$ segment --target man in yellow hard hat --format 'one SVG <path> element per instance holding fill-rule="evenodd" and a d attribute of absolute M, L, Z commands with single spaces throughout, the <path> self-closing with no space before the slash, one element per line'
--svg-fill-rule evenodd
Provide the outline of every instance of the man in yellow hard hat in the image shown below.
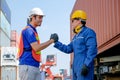
<path fill-rule="evenodd" d="M 73 79 L 71 80 L 95 80 L 93 79 L 94 77 L 94 58 L 96 57 L 97 53 L 97 46 L 96 33 L 91 29 L 86 26 L 86 23 L 87 17 L 85 12 L 81 10 L 77 10 L 74 12 L 73 13 L 71 17 L 73 31 L 75 34 L 75 35 L 70 43 L 71 44 L 65 45 L 63 44 L 59 41 L 55 42 L 55 43 L 54 47 L 62 51 L 62 52 L 69 53 L 67 54 L 74 52 L 74 56 L 72 68 L 73 70 Z"/>

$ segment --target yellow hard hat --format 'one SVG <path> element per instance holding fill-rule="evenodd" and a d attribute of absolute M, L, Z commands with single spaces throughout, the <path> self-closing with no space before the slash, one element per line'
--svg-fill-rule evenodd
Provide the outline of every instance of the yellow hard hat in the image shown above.
<path fill-rule="evenodd" d="M 73 15 L 72 13 L 71 19 L 78 18 L 83 19 L 81 20 L 86 20 L 87 18 L 86 12 L 85 12 L 82 10 L 76 10 L 77 11 L 73 12 Z"/>

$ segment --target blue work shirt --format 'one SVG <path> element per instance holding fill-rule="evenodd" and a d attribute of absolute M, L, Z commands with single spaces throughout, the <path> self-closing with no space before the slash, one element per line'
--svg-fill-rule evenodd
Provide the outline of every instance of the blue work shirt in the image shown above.
<path fill-rule="evenodd" d="M 72 64 L 73 74 L 73 80 L 95 80 L 93 79 L 94 77 L 94 58 L 96 57 L 97 53 L 97 46 L 96 33 L 91 29 L 85 26 L 84 26 L 80 32 L 74 36 L 71 42 L 69 42 L 71 43 L 67 45 L 63 44 L 60 42 L 59 41 L 55 43 L 54 47 L 62 51 L 63 52 L 67 53 L 71 53 L 74 52 L 73 65 Z M 81 75 L 82 66 L 85 64 L 89 69 L 89 71 L 87 75 L 85 76 Z"/>
<path fill-rule="evenodd" d="M 37 32 L 36 29 L 31 24 L 29 24 L 27 26 L 29 26 L 30 27 L 22 31 L 23 43 L 24 44 L 24 50 L 22 56 L 20 57 L 20 59 L 19 59 L 19 65 L 30 65 L 30 66 L 39 67 L 39 62 L 36 61 L 33 57 L 32 55 L 32 48 L 30 44 L 37 41 L 36 37 L 34 33 L 33 30 L 36 32 Z M 32 29 L 34 29 L 32 30 Z"/>

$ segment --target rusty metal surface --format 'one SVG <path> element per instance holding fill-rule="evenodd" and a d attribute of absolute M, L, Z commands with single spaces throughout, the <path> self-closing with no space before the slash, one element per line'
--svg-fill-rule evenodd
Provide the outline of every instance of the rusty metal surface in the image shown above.
<path fill-rule="evenodd" d="M 17 34 L 16 30 L 12 30 L 11 33 L 11 39 L 10 46 L 13 47 L 18 47 L 18 43 L 19 39 L 18 32 Z"/>
<path fill-rule="evenodd" d="M 95 31 L 97 35 L 98 47 L 98 53 L 100 53 L 118 44 L 120 44 L 120 0 L 76 0 L 76 2 L 73 8 L 73 11 L 70 13 L 72 14 L 72 12 L 76 10 L 80 9 L 86 11 L 88 19 L 87 20 L 87 26 L 91 28 Z M 72 37 L 72 32 L 71 35 Z"/>

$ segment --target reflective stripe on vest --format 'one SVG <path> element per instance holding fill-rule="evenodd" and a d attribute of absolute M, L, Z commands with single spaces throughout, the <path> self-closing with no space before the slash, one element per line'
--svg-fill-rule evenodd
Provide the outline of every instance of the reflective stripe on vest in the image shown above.
<path fill-rule="evenodd" d="M 24 50 L 24 46 L 23 41 L 22 32 L 20 36 L 20 41 L 18 47 L 18 51 L 17 58 L 19 59 L 22 55 Z M 36 52 L 34 51 L 36 50 L 32 49 L 32 55 L 35 60 L 39 62 L 41 62 L 41 52 L 40 51 Z M 22 31 L 28 28 L 31 28 L 32 31 L 34 32 L 36 39 L 39 45 L 40 43 L 38 35 L 32 28 L 27 26 L 28 27 L 25 27 Z"/>

